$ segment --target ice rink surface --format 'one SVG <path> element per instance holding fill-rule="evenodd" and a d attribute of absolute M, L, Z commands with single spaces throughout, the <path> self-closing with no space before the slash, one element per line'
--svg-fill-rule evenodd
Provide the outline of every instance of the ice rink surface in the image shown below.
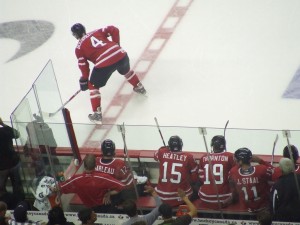
<path fill-rule="evenodd" d="M 131 97 L 128 103 L 122 105 L 122 113 L 117 117 L 115 122 L 136 125 L 154 125 L 154 117 L 158 118 L 161 126 L 224 127 L 226 121 L 230 119 L 229 128 L 278 129 L 300 130 L 299 114 L 300 110 L 299 98 L 283 98 L 300 65 L 300 0 L 185 0 L 181 1 L 169 0 L 50 0 L 30 0 L 26 1 L 8 0 L 0 0 L 0 47 L 1 51 L 0 58 L 1 93 L 0 116 L 7 121 L 12 112 L 30 88 L 35 79 L 49 59 L 52 60 L 63 103 L 79 89 L 78 82 L 80 75 L 74 51 L 77 42 L 71 34 L 70 27 L 77 22 L 83 23 L 89 31 L 108 25 L 115 25 L 120 29 L 121 45 L 128 53 L 133 67 L 138 68 L 137 64 L 149 44 L 160 46 L 158 54 L 152 58 L 153 64 L 148 68 L 142 81 L 148 92 L 147 98 L 135 95 Z M 9 31 L 4 29 L 4 23 L 24 21 L 26 20 L 41 20 L 51 22 L 54 26 L 54 31 L 50 38 L 41 45 L 18 58 L 11 60 L 21 47 L 20 41 L 5 37 L 4 33 L 18 34 L 20 28 L 15 26 Z M 90 123 L 87 116 L 91 111 L 88 92 L 83 92 L 72 100 L 68 105 L 74 123 Z M 101 90 L 103 111 L 107 109 L 124 83 L 124 78 L 115 72 L 105 87 Z M 172 33 L 164 40 L 164 45 L 159 44 L 160 39 L 153 39 L 164 30 L 160 28 L 168 25 L 172 27 Z M 185 10 L 171 13 L 174 6 L 181 7 Z M 130 85 L 126 83 L 124 88 L 131 89 Z M 28 47 L 34 48 L 33 44 L 29 42 Z M 27 38 L 36 38 L 33 34 Z M 294 84 L 296 91 L 298 86 Z"/>

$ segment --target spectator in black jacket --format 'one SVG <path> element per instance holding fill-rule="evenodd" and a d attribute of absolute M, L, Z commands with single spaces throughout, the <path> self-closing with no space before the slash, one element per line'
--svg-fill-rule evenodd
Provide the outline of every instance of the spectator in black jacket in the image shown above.
<path fill-rule="evenodd" d="M 29 202 L 25 201 L 21 201 L 21 203 L 20 201 L 15 209 L 14 208 L 13 214 L 13 218 L 11 218 L 8 222 L 9 225 L 41 225 L 41 223 L 30 220 L 29 221 L 28 215 L 28 211 L 32 209 L 31 208 Z"/>
<path fill-rule="evenodd" d="M 24 199 L 24 192 L 22 186 L 19 170 L 20 168 L 20 161 L 19 154 L 15 150 L 13 144 L 13 139 L 19 138 L 19 132 L 15 129 L 5 124 L 0 117 L 0 199 L 4 200 L 4 196 L 7 194 L 6 185 L 8 178 L 10 178 L 13 190 L 13 198 L 17 198 L 16 202 L 20 201 Z M 7 202 L 8 206 L 10 204 Z"/>
<path fill-rule="evenodd" d="M 293 222 L 300 222 L 300 193 L 299 189 L 300 183 L 300 175 L 295 173 L 295 168 L 292 160 L 288 158 L 282 158 L 279 163 L 279 166 L 281 170 L 283 175 L 279 179 L 273 186 L 272 191 L 273 206 L 274 220 L 280 221 Z M 297 184 L 296 182 L 297 179 Z"/>
<path fill-rule="evenodd" d="M 90 208 L 81 208 L 83 209 L 79 210 L 78 215 L 79 220 L 82 222 L 82 225 L 102 225 L 102 222 L 101 224 L 97 223 L 95 223 L 97 220 L 97 214 Z"/>
<path fill-rule="evenodd" d="M 68 222 L 64 214 L 64 213 L 63 209 L 59 206 L 56 206 L 49 210 L 48 215 L 48 221 L 47 225 L 76 225 L 72 222 Z"/>

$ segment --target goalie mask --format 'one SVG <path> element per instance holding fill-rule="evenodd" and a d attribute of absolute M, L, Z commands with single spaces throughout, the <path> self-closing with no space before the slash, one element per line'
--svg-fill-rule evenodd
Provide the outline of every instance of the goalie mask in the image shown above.
<path fill-rule="evenodd" d="M 226 141 L 224 136 L 220 135 L 217 135 L 213 137 L 211 141 L 211 147 L 213 147 L 213 152 L 217 153 L 219 152 L 223 152 L 226 148 Z"/>
<path fill-rule="evenodd" d="M 76 39 L 79 39 L 83 37 L 86 33 L 85 27 L 81 24 L 79 23 L 74 24 L 71 28 L 71 31 L 73 35 Z"/>
<path fill-rule="evenodd" d="M 103 156 L 114 156 L 115 154 L 115 144 L 112 140 L 108 139 L 107 139 L 103 141 L 101 145 L 101 150 L 103 154 Z"/>
<path fill-rule="evenodd" d="M 169 147 L 171 151 L 175 152 L 179 152 L 183 150 L 182 149 L 183 144 L 182 140 L 179 136 L 175 135 L 177 136 L 171 136 L 168 142 Z"/>
<path fill-rule="evenodd" d="M 243 164 L 244 163 L 250 163 L 250 162 L 252 158 L 252 154 L 251 150 L 250 150 L 247 148 L 241 148 L 237 150 L 236 150 L 234 154 L 234 155 L 238 162 L 239 161 L 241 160 Z"/>

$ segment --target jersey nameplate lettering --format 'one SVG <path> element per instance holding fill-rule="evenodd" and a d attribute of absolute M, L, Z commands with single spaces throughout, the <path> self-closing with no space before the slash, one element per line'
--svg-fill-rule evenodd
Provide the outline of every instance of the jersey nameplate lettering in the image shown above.
<path fill-rule="evenodd" d="M 174 159 L 172 160 L 182 161 L 186 161 L 187 156 L 186 155 L 182 155 L 170 153 L 164 153 L 163 156 L 163 158 Z"/>
<path fill-rule="evenodd" d="M 209 157 L 211 161 L 228 161 L 228 156 L 220 155 L 212 155 L 210 156 Z M 205 156 L 204 158 L 203 156 L 203 161 L 205 162 L 209 160 L 208 157 L 207 156 Z"/>
<path fill-rule="evenodd" d="M 95 169 L 97 171 L 109 174 L 114 174 L 115 170 L 114 168 L 107 167 L 105 166 L 97 165 Z"/>
<path fill-rule="evenodd" d="M 258 177 L 248 177 L 246 178 L 238 179 L 237 182 L 238 185 L 247 184 L 258 184 L 259 182 L 259 181 Z"/>

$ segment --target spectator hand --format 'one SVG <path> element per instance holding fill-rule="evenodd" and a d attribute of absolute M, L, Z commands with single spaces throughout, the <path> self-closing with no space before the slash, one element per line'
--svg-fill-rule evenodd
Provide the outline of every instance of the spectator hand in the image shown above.
<path fill-rule="evenodd" d="M 178 188 L 178 195 L 182 200 L 185 196 L 186 198 L 186 194 L 182 189 Z"/>
<path fill-rule="evenodd" d="M 88 90 L 88 79 L 81 77 L 79 81 L 81 91 L 85 91 Z"/>
<path fill-rule="evenodd" d="M 152 186 L 148 185 L 145 185 L 144 190 L 145 193 L 149 193 L 149 194 L 153 195 L 154 192 L 155 194 L 155 190 Z"/>

